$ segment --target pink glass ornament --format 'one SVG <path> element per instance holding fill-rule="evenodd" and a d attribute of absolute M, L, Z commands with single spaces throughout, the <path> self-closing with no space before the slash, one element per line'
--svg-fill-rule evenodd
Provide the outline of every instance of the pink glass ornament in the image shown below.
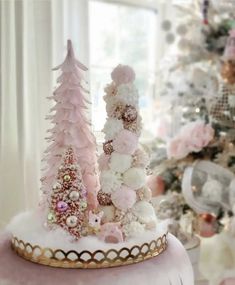
<path fill-rule="evenodd" d="M 211 237 L 215 235 L 216 233 L 216 227 L 217 223 L 216 218 L 215 216 L 210 214 L 210 213 L 199 214 L 199 230 L 200 236 L 205 237 Z"/>
<path fill-rule="evenodd" d="M 152 196 L 154 197 L 156 196 L 163 195 L 165 191 L 165 183 L 161 176 L 160 176 L 151 175 L 147 177 L 147 184 L 149 188 L 150 188 L 152 192 Z"/>
<path fill-rule="evenodd" d="M 68 204 L 67 203 L 63 201 L 59 201 L 57 204 L 56 208 L 58 212 L 65 212 L 68 208 Z"/>

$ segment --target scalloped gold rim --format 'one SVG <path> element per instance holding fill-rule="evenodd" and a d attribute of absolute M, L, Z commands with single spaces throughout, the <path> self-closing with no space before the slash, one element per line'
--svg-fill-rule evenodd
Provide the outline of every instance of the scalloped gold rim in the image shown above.
<path fill-rule="evenodd" d="M 73 250 L 66 252 L 60 249 L 53 250 L 49 248 L 43 248 L 38 245 L 32 245 L 23 241 L 18 239 L 17 237 L 13 237 L 11 243 L 12 248 L 17 254 L 25 259 L 30 261 L 36 263 L 53 267 L 68 268 L 81 268 L 85 269 L 89 268 L 94 269 L 112 267 L 127 265 L 137 263 L 157 256 L 166 250 L 167 246 L 167 234 L 164 235 L 155 240 L 148 243 L 144 243 L 140 246 L 136 245 L 130 248 L 124 247 L 119 250 L 111 249 L 107 251 L 99 250 L 92 252 L 85 250 L 79 253 Z M 103 256 L 101 258 L 97 259 L 97 255 Z M 71 255 L 76 256 L 76 258 L 71 258 Z M 89 258 L 83 258 L 86 254 Z"/>

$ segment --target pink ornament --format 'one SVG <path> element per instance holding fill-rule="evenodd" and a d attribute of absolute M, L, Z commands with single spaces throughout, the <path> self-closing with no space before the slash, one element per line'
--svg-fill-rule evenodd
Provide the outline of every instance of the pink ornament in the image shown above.
<path fill-rule="evenodd" d="M 151 175 L 147 177 L 147 186 L 151 189 L 152 193 L 152 197 L 155 197 L 164 194 L 165 190 L 165 183 L 161 176 L 160 176 Z"/>
<path fill-rule="evenodd" d="M 125 211 L 131 208 L 135 204 L 136 200 L 136 192 L 130 188 L 126 186 L 123 186 L 119 189 L 112 193 L 111 198 L 114 205 L 116 207 L 121 210 Z"/>
<path fill-rule="evenodd" d="M 226 46 L 224 52 L 224 57 L 222 57 L 226 60 L 234 60 L 235 58 L 235 29 L 231 29 L 233 30 L 230 30 L 230 34 L 227 40 Z"/>
<path fill-rule="evenodd" d="M 220 281 L 219 285 L 234 285 L 235 283 L 235 277 L 230 277 L 232 278 L 225 278 L 221 283 Z"/>
<path fill-rule="evenodd" d="M 107 243 L 118 243 L 123 242 L 123 236 L 122 232 L 118 223 L 107 223 L 103 225 L 102 225 L 98 234 L 99 239 Z"/>
<path fill-rule="evenodd" d="M 122 65 L 120 64 L 112 71 L 111 76 L 112 79 L 116 84 L 117 85 L 131 83 L 135 80 L 135 74 L 132 68 L 126 65 Z"/>
<path fill-rule="evenodd" d="M 169 142 L 167 146 L 167 155 L 169 159 L 173 159 L 171 158 L 178 159 L 182 159 L 186 157 L 189 153 L 189 150 L 186 143 L 179 137 L 176 137 Z"/>
<path fill-rule="evenodd" d="M 182 159 L 192 152 L 199 152 L 205 147 L 213 140 L 214 136 L 214 129 L 208 124 L 206 124 L 202 121 L 197 121 L 195 122 L 191 122 L 186 125 L 182 128 L 177 136 L 170 140 L 168 144 L 167 149 L 168 158 Z"/>
<path fill-rule="evenodd" d="M 199 232 L 200 236 L 205 237 L 205 238 L 214 236 L 216 234 L 216 230 L 217 224 L 216 218 L 215 216 L 208 213 L 204 213 L 206 214 L 200 214 L 199 217 Z"/>
<path fill-rule="evenodd" d="M 68 208 L 68 204 L 67 203 L 63 201 L 59 201 L 56 206 L 57 211 L 60 212 L 65 212 Z"/>
<path fill-rule="evenodd" d="M 132 154 L 134 153 L 138 146 L 138 137 L 133 133 L 127 130 L 122 130 L 113 141 L 113 149 L 117 152 L 121 153 L 122 154 Z"/>
<path fill-rule="evenodd" d="M 204 147 L 208 145 L 210 141 L 214 138 L 214 129 L 209 124 L 205 124 L 205 123 L 201 121 L 197 121 L 197 122 L 190 123 L 183 128 L 181 132 L 181 138 L 184 139 L 190 151 L 197 152 L 201 151 Z"/>

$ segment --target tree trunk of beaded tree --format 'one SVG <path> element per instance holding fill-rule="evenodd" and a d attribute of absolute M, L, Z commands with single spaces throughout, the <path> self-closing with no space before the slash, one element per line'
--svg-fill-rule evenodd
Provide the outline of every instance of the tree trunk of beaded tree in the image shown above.
<path fill-rule="evenodd" d="M 147 229 L 155 228 L 155 213 L 153 208 L 149 202 L 151 198 L 151 192 L 146 186 L 146 167 L 149 162 L 148 156 L 142 150 L 138 148 L 138 141 L 141 131 L 141 118 L 138 111 L 138 92 L 133 83 L 135 76 L 134 72 L 130 67 L 120 65 L 116 67 L 112 73 L 113 82 L 107 86 L 105 90 L 106 94 L 104 98 L 108 117 L 103 130 L 105 134 L 105 142 L 103 146 L 104 153 L 99 157 L 99 165 L 101 173 L 100 177 L 101 189 L 98 193 L 98 201 L 104 213 L 103 220 L 107 222 L 119 222 L 124 237 L 129 238 L 134 236 L 138 236 Z"/>
<path fill-rule="evenodd" d="M 42 186 L 43 198 L 41 204 L 42 208 L 47 208 L 47 199 L 51 194 L 62 155 L 68 147 L 72 147 L 79 164 L 84 185 L 88 192 L 87 197 L 88 207 L 93 210 L 97 205 L 97 192 L 99 188 L 99 181 L 97 173 L 96 140 L 91 131 L 91 124 L 87 117 L 87 104 L 90 103 L 84 94 L 89 92 L 83 87 L 84 81 L 84 77 L 82 73 L 88 69 L 75 58 L 71 41 L 68 39 L 67 48 L 67 55 L 63 63 L 54 69 L 63 71 L 57 81 L 60 85 L 54 92 L 52 97 L 48 98 L 56 101 L 55 106 L 51 109 L 52 115 L 48 116 L 54 126 L 47 131 L 51 134 L 47 139 L 50 144 L 46 151 L 43 160 L 46 164 L 42 179 Z"/>
<path fill-rule="evenodd" d="M 70 146 L 66 151 L 62 159 L 62 163 L 59 167 L 53 191 L 49 200 L 50 205 L 49 212 L 47 217 L 47 221 L 48 225 L 57 225 L 61 227 L 67 231 L 76 238 L 86 235 L 87 229 L 87 198 L 86 196 L 87 192 L 84 186 L 82 179 L 81 169 L 77 163 L 77 159 L 73 150 Z"/>

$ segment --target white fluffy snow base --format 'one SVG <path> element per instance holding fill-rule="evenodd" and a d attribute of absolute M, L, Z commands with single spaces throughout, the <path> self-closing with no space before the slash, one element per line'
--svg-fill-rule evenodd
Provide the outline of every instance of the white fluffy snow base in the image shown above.
<path fill-rule="evenodd" d="M 16 215 L 12 220 L 7 227 L 7 230 L 12 233 L 12 235 L 25 242 L 27 242 L 33 245 L 38 245 L 43 248 L 48 247 L 53 250 L 57 249 L 61 249 L 65 251 L 74 250 L 78 252 L 85 250 L 91 251 L 92 252 L 98 250 L 105 250 L 114 249 L 119 250 L 124 247 L 132 248 L 135 245 L 142 245 L 143 243 L 147 243 L 157 239 L 162 236 L 167 232 L 167 227 L 165 223 L 158 224 L 156 229 L 151 231 L 147 231 L 138 237 L 136 237 L 122 243 L 114 244 L 109 244 L 98 240 L 96 236 L 92 236 L 84 237 L 78 240 L 79 241 L 74 241 L 62 228 L 58 228 L 54 230 L 48 230 L 43 226 L 43 222 L 38 214 L 34 212 L 27 212 Z"/>

